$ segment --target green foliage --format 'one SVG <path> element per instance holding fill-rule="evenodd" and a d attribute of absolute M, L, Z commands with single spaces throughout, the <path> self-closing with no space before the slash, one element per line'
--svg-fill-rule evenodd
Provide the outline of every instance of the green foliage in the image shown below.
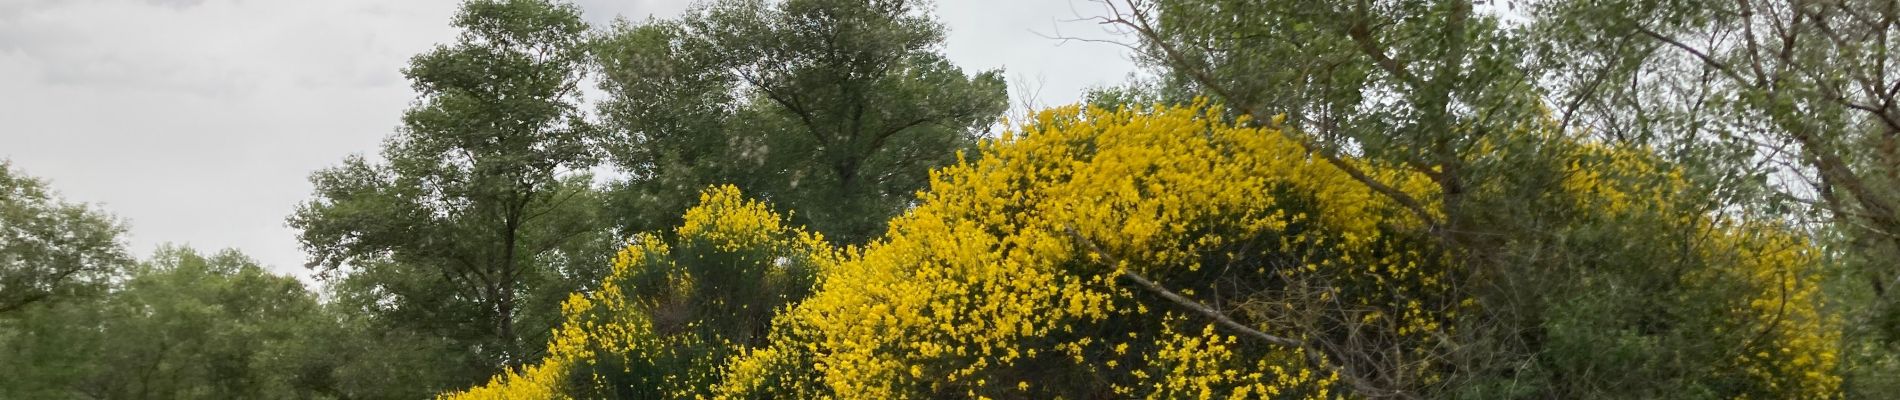
<path fill-rule="evenodd" d="M 418 340 L 424 348 L 452 348 L 460 351 L 434 353 L 457 366 L 441 370 L 466 384 L 508 365 L 537 358 L 525 343 L 540 343 L 556 317 L 559 299 L 599 278 L 597 269 L 611 249 L 590 175 L 583 172 L 597 163 L 590 141 L 595 133 L 578 109 L 578 86 L 587 67 L 583 36 L 587 28 L 574 5 L 532 0 L 482 0 L 465 3 L 453 21 L 463 32 L 456 42 L 414 57 L 405 72 L 422 98 L 404 115 L 402 129 L 384 144 L 381 163 L 358 156 L 310 177 L 318 193 L 289 219 L 316 264 L 331 274 L 345 308 L 374 315 L 367 322 L 373 331 L 395 331 L 388 340 Z"/>
<path fill-rule="evenodd" d="M 314 334 L 329 339 L 313 343 L 314 350 L 327 355 L 339 397 L 358 398 L 418 398 L 478 381 L 481 375 L 494 372 L 494 360 L 470 347 L 470 343 L 490 343 L 493 338 L 481 310 L 442 292 L 438 275 L 391 263 L 357 271 L 355 275 L 330 281 L 326 289 L 326 310 L 338 323 Z"/>
<path fill-rule="evenodd" d="M 22 309 L 0 320 L 0 368 L 9 372 L 0 376 L 0 398 L 74 399 L 87 397 L 88 388 L 103 366 L 95 360 L 106 336 L 97 328 L 107 312 L 104 301 L 96 295 L 58 302 L 51 302 Z"/>
<path fill-rule="evenodd" d="M 206 257 L 187 249 L 165 248 L 141 265 L 107 306 L 112 314 L 104 325 L 106 341 L 99 362 L 105 374 L 100 390 L 109 398 L 296 398 L 322 388 L 309 386 L 320 381 L 321 377 L 300 376 L 299 363 L 311 355 L 294 345 L 307 326 L 323 321 L 316 299 L 297 279 L 269 274 L 253 260 L 231 250 Z"/>
<path fill-rule="evenodd" d="M 1551 100 L 1566 121 L 1610 140 L 1651 146 L 1685 165 L 1732 209 L 1777 215 L 1800 223 L 1834 250 L 1829 255 L 1830 297 L 1847 323 L 1845 365 L 1850 396 L 1884 398 L 1900 383 L 1899 340 L 1900 301 L 1888 293 L 1900 284 L 1900 270 L 1894 262 L 1900 251 L 1900 131 L 1900 77 L 1890 67 L 1900 56 L 1888 50 L 1900 41 L 1892 34 L 1900 25 L 1892 16 L 1893 1 L 1817 1 L 1692 1 L 1661 3 L 1633 1 L 1551 1 L 1531 7 L 1527 34 L 1537 45 Z"/>
<path fill-rule="evenodd" d="M 125 228 L 117 219 L 93 207 L 63 200 L 43 181 L 15 170 L 9 162 L 0 159 L 0 317 L 15 313 L 32 304 L 48 300 L 97 293 L 129 263 L 121 237 Z"/>
<path fill-rule="evenodd" d="M 333 397 L 333 379 L 319 345 L 335 321 L 319 306 L 317 297 L 294 278 L 269 274 L 253 260 L 230 249 L 207 257 L 187 248 L 166 247 L 135 267 L 116 289 L 99 297 L 32 309 L 23 317 L 0 325 L 0 347 L 16 356 L 0 360 L 10 372 L 0 379 L 0 397 L 21 398 L 225 399 L 230 398 L 277 399 Z"/>
<path fill-rule="evenodd" d="M 1315 145 L 1333 152 L 1351 151 L 1391 165 L 1419 164 L 1445 167 L 1447 175 L 1455 175 L 1483 138 L 1538 115 L 1531 85 L 1518 67 L 1522 45 L 1499 28 L 1496 17 L 1474 12 L 1471 2 L 1379 1 L 1340 2 L 1322 1 L 1237 2 L 1220 0 L 1129 1 L 1128 22 L 1141 26 L 1146 61 L 1160 68 L 1165 84 L 1186 92 L 1219 96 L 1238 111 L 1258 116 L 1285 115 L 1285 125 L 1312 136 Z"/>
<path fill-rule="evenodd" d="M 597 52 L 609 98 L 600 108 L 614 134 L 604 147 L 630 176 L 617 193 L 623 232 L 649 231 L 674 225 L 693 199 L 685 195 L 710 184 L 733 184 L 794 211 L 793 220 L 846 243 L 859 243 L 880 232 L 885 219 L 908 206 L 914 191 L 924 186 L 929 168 L 951 163 L 955 152 L 969 148 L 1007 105 L 1003 79 L 995 70 L 967 76 L 937 52 L 945 29 L 928 17 L 926 3 L 914 1 L 726 0 L 702 5 L 678 20 L 620 24 L 598 41 Z"/>
<path fill-rule="evenodd" d="M 1822 311 L 1814 247 L 1776 224 L 1727 220 L 1678 197 L 1692 187 L 1647 154 L 1569 141 L 1535 129 L 1500 136 L 1542 142 L 1543 157 L 1572 161 L 1526 172 L 1551 174 L 1536 198 L 1510 190 L 1523 183 L 1486 181 L 1471 198 L 1482 201 L 1510 193 L 1544 211 L 1524 214 L 1548 228 L 1492 244 L 1506 252 L 1475 257 L 1447 244 L 1420 219 L 1330 162 L 1301 156 L 1306 150 L 1285 131 L 1222 121 L 1219 110 L 1177 107 L 1119 111 L 1062 109 L 1043 113 L 1022 132 L 984 144 L 982 158 L 938 170 L 919 206 L 894 219 L 889 233 L 864 248 L 832 254 L 808 238 L 793 239 L 774 217 L 729 187 L 712 190 L 685 218 L 677 249 L 649 235 L 629 247 L 600 291 L 574 295 L 565 308 L 570 318 L 550 344 L 550 359 L 449 398 L 868 398 L 1333 397 L 1814 398 L 1838 393 L 1839 325 Z M 1416 196 L 1437 188 L 1427 175 L 1348 161 Z M 1493 262 L 1519 267 L 1504 277 L 1474 273 Z M 817 285 L 809 297 L 791 294 L 808 281 Z M 788 279 L 815 272 L 816 280 Z"/>

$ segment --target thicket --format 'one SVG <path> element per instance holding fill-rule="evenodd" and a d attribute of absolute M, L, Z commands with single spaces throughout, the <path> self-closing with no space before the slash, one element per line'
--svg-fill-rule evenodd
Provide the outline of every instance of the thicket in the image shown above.
<path fill-rule="evenodd" d="M 963 71 L 941 52 L 947 30 L 924 0 L 712 0 L 676 17 L 589 27 L 574 4 L 545 0 L 469 0 L 451 22 L 463 35 L 414 58 L 404 71 L 419 95 L 377 157 L 354 156 L 310 176 L 315 192 L 289 218 L 322 286 L 312 290 L 239 254 L 169 247 L 142 261 L 126 254 L 121 221 L 5 164 L 0 170 L 0 372 L 0 397 L 43 398 L 1633 398 L 1882 398 L 1900 388 L 1899 241 L 1900 73 L 1894 70 L 1895 1 L 1746 1 L 1614 2 L 1104 0 L 1083 15 L 1120 35 L 1145 69 L 1128 83 L 1085 92 L 1083 104 L 1044 109 L 998 124 L 1008 99 L 1000 71 Z M 592 83 L 602 95 L 589 105 L 580 94 Z"/>

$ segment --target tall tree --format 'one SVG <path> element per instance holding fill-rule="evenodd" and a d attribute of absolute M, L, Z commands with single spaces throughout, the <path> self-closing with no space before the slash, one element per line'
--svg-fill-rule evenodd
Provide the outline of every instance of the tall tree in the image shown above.
<path fill-rule="evenodd" d="M 317 297 L 295 278 L 272 274 L 252 259 L 231 249 L 207 256 L 188 248 L 163 246 L 148 260 L 134 265 L 109 293 L 25 310 L 21 318 L 0 322 L 0 367 L 10 372 L 0 377 L 0 398 L 216 399 L 221 398 L 285 399 L 325 397 L 336 393 L 327 350 L 315 344 L 335 339 L 335 322 L 319 306 Z"/>
<path fill-rule="evenodd" d="M 1483 146 L 1540 114 L 1535 89 L 1519 67 L 1519 42 L 1498 27 L 1498 19 L 1476 11 L 1470 1 L 1240 2 L 1217 0 L 1113 1 L 1107 22 L 1137 34 L 1145 60 L 1159 69 L 1175 93 L 1196 93 L 1215 97 L 1240 114 L 1253 114 L 1260 122 L 1278 114 L 1281 124 L 1323 159 L 1362 155 L 1372 162 L 1411 169 L 1430 176 L 1439 188 L 1437 198 L 1416 198 L 1391 189 L 1391 184 L 1354 172 L 1357 180 L 1406 205 L 1448 239 L 1461 242 L 1481 240 L 1481 225 L 1474 218 L 1482 208 L 1467 205 Z M 1332 160 L 1348 172 L 1359 168 Z"/>
<path fill-rule="evenodd" d="M 12 313 L 32 304 L 65 296 L 100 291 L 111 276 L 120 273 L 130 262 L 120 237 L 125 229 L 121 222 L 104 212 L 85 204 L 68 202 L 58 196 L 44 181 L 15 170 L 9 162 L 0 159 L 0 315 Z"/>
<path fill-rule="evenodd" d="M 611 95 L 601 108 L 615 138 L 607 149 L 630 176 L 619 196 L 621 205 L 633 211 L 623 229 L 652 230 L 676 225 L 698 189 L 709 184 L 731 183 L 794 211 L 794 220 L 844 242 L 860 242 L 880 232 L 886 219 L 909 205 L 915 191 L 925 186 L 930 168 L 953 163 L 957 151 L 966 150 L 1006 107 L 1005 84 L 996 70 L 968 76 L 939 53 L 945 29 L 929 16 L 927 2 L 911 0 L 723 0 L 700 6 L 679 20 L 619 25 L 599 43 L 599 55 L 604 72 L 603 88 Z"/>
<path fill-rule="evenodd" d="M 1354 184 L 1401 205 L 1442 248 L 1468 261 L 1446 273 L 1459 290 L 1499 287 L 1482 283 L 1510 262 L 1478 262 L 1499 253 L 1505 223 L 1527 222 L 1512 213 L 1535 206 L 1474 199 L 1480 188 L 1510 166 L 1495 162 L 1498 146 L 1534 147 L 1534 131 L 1538 97 L 1516 64 L 1515 41 L 1497 28 L 1497 20 L 1475 12 L 1471 1 L 1311 1 L 1255 2 L 1218 0 L 1130 0 L 1106 2 L 1101 22 L 1130 32 L 1145 61 L 1160 71 L 1164 94 L 1200 94 L 1224 103 L 1232 115 L 1248 115 L 1252 121 L 1276 128 L 1321 160 L 1347 174 Z M 1346 377 L 1361 382 L 1356 391 L 1369 397 L 1412 396 L 1430 392 L 1419 375 L 1405 373 L 1397 355 L 1423 350 L 1409 358 L 1452 359 L 1449 348 L 1399 348 L 1396 343 L 1320 337 L 1322 346 L 1335 348 Z M 1435 191 L 1405 191 L 1401 183 L 1370 172 L 1385 169 L 1406 170 L 1429 179 Z M 1524 349 L 1486 349 L 1501 359 L 1524 357 Z M 1427 309 L 1449 310 L 1449 304 L 1426 304 Z M 1492 359 L 1466 364 L 1516 363 Z M 1533 155 L 1535 151 L 1511 151 L 1510 156 Z"/>
<path fill-rule="evenodd" d="M 317 266 L 359 289 L 368 307 L 391 324 L 458 340 L 486 370 L 534 358 L 522 343 L 538 343 L 557 316 L 557 300 L 576 288 L 568 283 L 593 281 L 610 253 L 595 214 L 597 200 L 585 170 L 597 162 L 589 142 L 592 131 L 578 109 L 578 86 L 587 67 L 582 35 L 588 28 L 574 5 L 540 0 L 475 0 L 464 4 L 452 22 L 463 34 L 453 43 L 414 57 L 405 72 L 421 97 L 404 116 L 401 129 L 385 142 L 380 163 L 358 156 L 311 176 L 317 195 L 288 219 Z"/>

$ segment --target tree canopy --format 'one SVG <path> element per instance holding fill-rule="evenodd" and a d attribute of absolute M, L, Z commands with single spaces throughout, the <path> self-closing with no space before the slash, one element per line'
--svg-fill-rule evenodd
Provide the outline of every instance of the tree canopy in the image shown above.
<path fill-rule="evenodd" d="M 14 169 L 11 163 L 0 160 L 0 316 L 15 312 L 34 303 L 96 291 L 129 263 L 121 237 L 125 229 L 118 219 L 90 205 L 69 202 L 59 197 L 44 181 Z"/>
<path fill-rule="evenodd" d="M 597 44 L 607 98 L 600 109 L 614 136 L 604 147 L 631 176 L 619 198 L 628 214 L 642 216 L 622 225 L 632 231 L 655 230 L 674 225 L 692 200 L 687 194 L 707 185 L 732 184 L 797 211 L 793 220 L 836 240 L 856 244 L 880 233 L 885 219 L 908 207 L 912 193 L 925 185 L 928 169 L 952 163 L 954 152 L 970 148 L 1007 106 L 1004 83 L 998 70 L 967 75 L 939 53 L 945 29 L 928 15 L 928 3 L 909 0 L 868 1 L 806 0 L 783 1 L 727 0 L 703 3 L 679 19 L 618 24 Z"/>
<path fill-rule="evenodd" d="M 394 325 L 452 339 L 478 353 L 467 361 L 482 375 L 534 358 L 522 344 L 541 342 L 543 327 L 563 293 L 582 288 L 571 283 L 596 278 L 580 266 L 601 262 L 607 244 L 587 169 L 597 161 L 589 142 L 595 129 L 582 119 L 576 102 L 586 59 L 582 38 L 587 28 L 574 5 L 527 0 L 495 0 L 466 2 L 452 24 L 464 31 L 456 42 L 414 57 L 405 72 L 422 98 L 404 115 L 402 129 L 386 141 L 379 163 L 357 155 L 311 176 L 317 196 L 289 219 L 317 267 L 344 272 L 345 287 L 363 290 L 371 309 Z"/>

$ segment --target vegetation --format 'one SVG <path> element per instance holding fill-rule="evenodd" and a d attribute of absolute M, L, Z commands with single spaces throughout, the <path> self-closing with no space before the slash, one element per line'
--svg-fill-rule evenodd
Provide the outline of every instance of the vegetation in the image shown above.
<path fill-rule="evenodd" d="M 167 247 L 125 271 L 126 278 L 106 294 L 32 309 L 10 319 L 0 340 L 19 372 L 0 378 L 0 395 L 11 398 L 305 398 L 329 390 L 325 355 L 318 352 L 312 330 L 321 331 L 329 321 L 315 295 L 294 278 L 274 275 L 241 253 L 229 250 L 207 256 L 187 248 Z"/>
<path fill-rule="evenodd" d="M 575 6 L 549 0 L 470 0 L 452 22 L 463 36 L 413 59 L 405 71 L 420 96 L 376 158 L 355 156 L 311 176 L 317 192 L 290 217 L 323 285 L 315 291 L 232 250 L 206 255 L 178 246 L 132 262 L 116 219 L 94 207 L 67 202 L 24 172 L 0 168 L 0 358 L 0 398 L 1525 398 L 1881 398 L 1900 388 L 1899 272 L 1896 81 L 1889 68 L 1894 2 L 1513 2 L 1122 0 L 1103 1 L 1096 21 L 1121 32 L 1151 74 L 1084 94 L 1085 101 L 997 124 L 1007 94 L 997 71 L 966 73 L 939 52 L 945 33 L 926 2 L 906 0 L 712 0 L 676 18 L 587 27 Z M 578 93 L 596 83 L 604 97 L 589 105 Z"/>
<path fill-rule="evenodd" d="M 597 45 L 606 89 L 612 96 L 600 107 L 614 134 L 604 147 L 632 177 L 618 189 L 625 230 L 639 232 L 674 226 L 693 199 L 683 195 L 713 184 L 730 184 L 798 211 L 793 220 L 844 243 L 861 243 L 881 232 L 886 219 L 909 206 L 914 191 L 924 186 L 931 168 L 951 163 L 955 152 L 969 148 L 1006 107 L 1003 79 L 997 70 L 967 76 L 938 53 L 945 29 L 924 13 L 928 3 L 916 1 L 807 0 L 778 2 L 731 0 L 703 4 L 678 20 L 616 25 Z"/>
<path fill-rule="evenodd" d="M 448 343 L 459 350 L 435 361 L 469 380 L 536 357 L 524 349 L 545 340 L 545 328 L 564 293 L 585 288 L 575 283 L 597 280 L 596 268 L 611 245 L 586 171 L 597 158 L 589 144 L 596 130 L 581 118 L 576 104 L 585 58 L 581 35 L 588 29 L 573 6 L 524 1 L 479 1 L 468 3 L 452 22 L 465 32 L 455 43 L 415 57 L 405 71 L 422 97 L 404 116 L 402 129 L 385 143 L 380 164 L 358 156 L 311 176 L 317 198 L 300 206 L 289 222 L 314 260 L 312 265 L 336 274 L 340 288 L 385 331 L 398 331 Z"/>
<path fill-rule="evenodd" d="M 1409 213 L 1326 161 L 1302 156 L 1305 150 L 1278 128 L 1238 128 L 1192 106 L 1146 110 L 1055 110 L 983 147 L 983 158 L 941 170 L 917 207 L 895 220 L 885 240 L 841 254 L 782 227 L 756 203 L 743 203 L 731 188 L 709 192 L 679 231 L 681 239 L 742 252 L 793 247 L 797 255 L 714 262 L 729 277 L 818 272 L 816 291 L 803 301 L 745 304 L 785 308 L 762 341 L 756 333 L 681 338 L 658 326 L 679 324 L 677 314 L 640 291 L 675 291 L 707 268 L 692 262 L 647 262 L 667 248 L 640 244 L 623 257 L 608 288 L 569 301 L 567 319 L 544 364 L 504 377 L 459 398 L 600 397 L 618 387 L 658 393 L 619 393 L 618 398 L 670 397 L 799 398 L 1018 397 L 1237 397 L 1424 396 L 1571 393 L 1629 396 L 1814 397 L 1838 391 L 1835 323 L 1821 316 L 1813 248 L 1780 227 L 1715 221 L 1696 211 L 1630 207 L 1637 202 L 1660 204 L 1683 188 L 1643 157 L 1527 132 L 1580 162 L 1560 167 L 1547 201 L 1570 210 L 1576 243 L 1552 252 L 1621 247 L 1668 256 L 1639 268 L 1623 268 L 1615 256 L 1571 261 L 1555 255 L 1537 271 L 1587 285 L 1538 305 L 1553 317 L 1512 385 L 1489 380 L 1487 365 L 1467 362 L 1513 356 L 1493 347 L 1496 307 L 1456 271 L 1461 261 Z M 1411 194 L 1433 188 L 1427 176 L 1377 168 L 1346 159 Z M 685 326 L 759 326 L 757 316 L 712 312 L 684 322 Z M 1713 317 L 1661 326 L 1632 326 L 1639 321 L 1694 312 Z M 1618 296 L 1619 285 L 1646 285 L 1638 295 Z M 630 274 L 666 275 L 671 281 L 618 278 Z M 1660 294 L 1679 304 L 1640 303 Z M 1543 378 L 1582 375 L 1586 383 Z M 715 351 L 688 351 L 708 343 L 720 344 Z"/>
<path fill-rule="evenodd" d="M 10 163 L 0 161 L 0 218 L 0 315 L 18 312 L 35 303 L 67 297 L 81 296 L 99 290 L 116 269 L 123 268 L 129 261 L 119 237 L 125 229 L 120 222 L 94 207 L 64 201 L 42 181 L 14 169 Z"/>

